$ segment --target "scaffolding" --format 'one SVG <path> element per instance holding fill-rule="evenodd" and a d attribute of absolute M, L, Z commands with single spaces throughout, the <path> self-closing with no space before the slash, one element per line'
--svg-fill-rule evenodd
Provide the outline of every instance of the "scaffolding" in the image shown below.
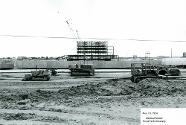
<path fill-rule="evenodd" d="M 71 61 L 76 60 L 105 60 L 109 61 L 109 60 L 117 58 L 117 55 L 114 55 L 114 47 L 112 46 L 108 46 L 108 42 L 106 41 L 77 41 L 77 55 L 68 55 L 68 56 L 67 60 Z"/>

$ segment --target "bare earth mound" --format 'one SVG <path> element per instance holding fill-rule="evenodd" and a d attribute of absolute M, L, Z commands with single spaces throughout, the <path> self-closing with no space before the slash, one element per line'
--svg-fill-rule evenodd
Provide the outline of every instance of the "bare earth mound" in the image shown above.
<path fill-rule="evenodd" d="M 47 125 L 54 124 L 52 125 L 59 124 L 116 124 L 116 125 L 124 123 L 134 125 L 138 125 L 140 120 L 139 112 L 141 107 L 186 107 L 185 97 L 186 91 L 186 81 L 178 80 L 173 80 L 169 81 L 158 79 L 147 79 L 143 80 L 138 83 L 132 83 L 130 80 L 116 79 L 113 80 L 103 80 L 87 82 L 83 84 L 79 85 L 79 82 L 77 85 L 66 87 L 65 88 L 63 84 L 59 83 L 52 84 L 42 88 L 42 86 L 45 86 L 45 82 L 39 84 L 40 88 L 34 87 L 32 88 L 26 87 L 23 89 L 19 87 L 19 83 L 13 84 L 18 87 L 14 88 L 10 88 L 12 87 L 1 88 L 0 95 L 0 123 L 7 124 L 49 124 Z M 27 86 L 30 84 L 27 82 L 23 84 L 23 85 Z M 66 82 L 66 84 L 73 84 L 70 82 Z M 10 82 L 7 86 L 11 86 Z"/>

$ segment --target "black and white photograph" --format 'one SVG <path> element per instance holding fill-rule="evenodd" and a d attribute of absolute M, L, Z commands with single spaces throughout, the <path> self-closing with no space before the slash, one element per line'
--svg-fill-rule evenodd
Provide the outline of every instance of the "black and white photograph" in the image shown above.
<path fill-rule="evenodd" d="M 183 117 L 186 113 L 186 6 L 186 0 L 0 0 L 0 125 L 173 125 L 179 122 L 179 125 L 185 125 L 186 121 Z"/>

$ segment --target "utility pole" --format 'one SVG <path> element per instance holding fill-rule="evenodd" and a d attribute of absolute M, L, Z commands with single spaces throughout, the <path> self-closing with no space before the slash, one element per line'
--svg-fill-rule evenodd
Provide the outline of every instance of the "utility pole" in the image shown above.
<path fill-rule="evenodd" d="M 171 59 L 172 57 L 172 47 L 171 49 Z"/>

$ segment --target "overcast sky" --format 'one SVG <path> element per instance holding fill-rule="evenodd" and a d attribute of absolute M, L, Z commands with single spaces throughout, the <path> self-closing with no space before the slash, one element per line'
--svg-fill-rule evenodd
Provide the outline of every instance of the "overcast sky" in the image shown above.
<path fill-rule="evenodd" d="M 182 52 L 186 52 L 186 42 L 170 42 L 173 41 L 186 41 L 186 0 L 0 0 L 0 43 L 1 47 L 0 52 L 0 57 L 27 56 L 59 56 L 71 54 L 76 54 L 76 39 L 48 38 L 49 37 L 67 37 L 74 38 L 73 31 L 69 29 L 78 30 L 79 37 L 83 40 L 83 38 L 87 38 L 110 39 L 108 44 L 115 47 L 115 54 L 122 56 L 133 56 L 131 55 L 145 56 L 145 52 L 149 51 L 151 56 L 170 56 L 172 47 L 173 52 L 173 56 L 182 56 Z M 137 41 L 132 39 L 145 40 L 156 40 L 154 41 Z M 70 27 L 67 26 L 66 20 L 70 22 Z M 12 37 L 14 36 L 20 36 L 18 37 Z M 24 37 L 26 36 L 32 36 L 30 37 Z"/>

